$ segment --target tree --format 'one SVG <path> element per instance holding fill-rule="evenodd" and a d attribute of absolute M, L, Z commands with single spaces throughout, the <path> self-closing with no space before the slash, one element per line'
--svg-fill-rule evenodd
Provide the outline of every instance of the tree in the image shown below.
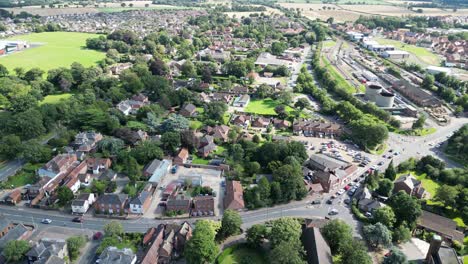
<path fill-rule="evenodd" d="M 405 223 L 403 223 L 394 229 L 392 237 L 394 242 L 399 243 L 404 243 L 410 240 L 412 236 L 411 231 L 409 228 L 407 228 Z"/>
<path fill-rule="evenodd" d="M 34 109 L 27 109 L 29 110 L 14 115 L 9 121 L 8 124 L 11 132 L 19 136 L 23 139 L 28 139 L 35 138 L 45 133 L 46 130 L 43 124 L 43 119 L 41 114 L 38 110 Z"/>
<path fill-rule="evenodd" d="M 310 104 L 307 98 L 302 97 L 301 99 L 300 97 L 294 105 L 296 107 L 302 110 L 302 109 L 306 108 L 310 106 Z"/>
<path fill-rule="evenodd" d="M 459 192 L 457 188 L 457 187 L 444 184 L 437 187 L 435 197 L 434 195 L 434 200 L 438 201 L 445 205 L 445 206 L 449 206 L 453 208 L 457 205 L 457 203 Z"/>
<path fill-rule="evenodd" d="M 225 103 L 221 102 L 210 102 L 204 106 L 204 113 L 207 118 L 217 121 L 222 122 L 225 113 L 228 109 L 228 107 Z"/>
<path fill-rule="evenodd" d="M 8 70 L 4 65 L 0 64 L 0 77 L 5 77 L 9 75 L 9 71 Z"/>
<path fill-rule="evenodd" d="M 284 119 L 288 116 L 287 115 L 286 109 L 284 105 L 277 105 L 274 109 L 275 112 L 278 116 L 278 118 L 283 119 Z"/>
<path fill-rule="evenodd" d="M 161 130 L 164 131 L 178 131 L 185 130 L 189 129 L 189 120 L 182 116 L 177 114 L 172 114 L 166 119 L 164 121 L 161 125 Z"/>
<path fill-rule="evenodd" d="M 423 128 L 424 124 L 426 120 L 426 118 L 424 114 L 421 114 L 417 120 L 413 123 L 412 128 L 413 129 L 419 129 Z"/>
<path fill-rule="evenodd" d="M 242 221 L 242 220 L 238 212 L 233 210 L 227 209 L 229 210 L 224 211 L 223 217 L 222 217 L 220 234 L 222 238 L 226 238 L 230 236 L 239 234 L 241 229 Z"/>
<path fill-rule="evenodd" d="M 213 263 L 215 259 L 218 254 L 219 249 L 215 242 L 216 231 L 213 227 L 212 221 L 206 220 L 201 220 L 196 222 L 195 228 L 193 232 L 192 238 L 187 242 L 184 251 L 184 255 L 186 259 L 188 264 Z"/>
<path fill-rule="evenodd" d="M 367 252 L 367 249 L 363 243 L 359 240 L 355 239 L 351 239 L 344 243 L 340 255 L 344 258 L 341 263 L 344 264 L 371 264 L 373 263 L 372 259 Z"/>
<path fill-rule="evenodd" d="M 396 177 L 397 173 L 393 164 L 393 158 L 385 171 L 384 177 L 389 180 L 394 181 Z"/>
<path fill-rule="evenodd" d="M 287 105 L 291 104 L 292 100 L 293 100 L 292 93 L 288 91 L 282 91 L 278 96 L 278 101 L 282 104 Z"/>
<path fill-rule="evenodd" d="M 266 84 L 262 84 L 257 88 L 256 93 L 256 94 L 258 97 L 263 99 L 264 98 L 271 96 L 273 92 L 273 88 L 270 86 Z"/>
<path fill-rule="evenodd" d="M 392 228 L 395 222 L 396 222 L 395 215 L 391 207 L 387 206 L 385 206 L 374 211 L 372 221 L 375 223 L 380 223 L 384 224 L 387 228 Z"/>
<path fill-rule="evenodd" d="M 187 77 L 196 77 L 197 73 L 196 74 L 196 69 L 194 65 L 191 61 L 188 60 L 182 65 L 181 70 L 182 74 Z"/>
<path fill-rule="evenodd" d="M 131 155 L 136 159 L 139 164 L 146 164 L 151 161 L 155 159 L 162 159 L 164 154 L 160 148 L 157 142 L 148 140 L 142 142 L 136 146 L 136 147 L 131 150 Z"/>
<path fill-rule="evenodd" d="M 211 71 L 209 67 L 205 67 L 202 72 L 202 76 L 201 78 L 203 82 L 207 83 L 211 83 L 212 81 L 212 75 Z"/>
<path fill-rule="evenodd" d="M 268 234 L 268 231 L 266 226 L 262 224 L 255 224 L 248 229 L 246 233 L 246 239 L 248 244 L 253 247 L 259 247 Z"/>
<path fill-rule="evenodd" d="M 4 160 L 15 158 L 18 156 L 21 150 L 21 138 L 15 135 L 6 135 L 1 139 L 0 144 L 0 158 Z"/>
<path fill-rule="evenodd" d="M 161 59 L 157 58 L 154 59 L 156 60 L 151 61 L 149 68 L 153 75 L 156 75 L 163 76 L 169 73 L 169 69 L 167 65 Z"/>
<path fill-rule="evenodd" d="M 181 144 L 180 133 L 178 132 L 165 132 L 161 137 L 161 145 L 163 149 L 167 152 L 171 154 L 175 154 L 180 146 Z"/>
<path fill-rule="evenodd" d="M 29 82 L 42 79 L 44 72 L 42 69 L 36 67 L 27 71 L 24 76 L 24 80 L 25 80 Z"/>
<path fill-rule="evenodd" d="M 76 259 L 79 255 L 80 254 L 80 250 L 86 243 L 86 238 L 83 236 L 73 236 L 75 237 L 71 237 L 66 240 L 69 254 L 70 258 L 72 261 Z"/>
<path fill-rule="evenodd" d="M 392 247 L 391 250 L 391 254 L 383 260 L 382 264 L 406 264 L 408 263 L 406 255 L 400 250 L 396 247 Z"/>
<path fill-rule="evenodd" d="M 324 226 L 321 231 L 323 236 L 327 242 L 330 247 L 331 251 L 335 254 L 341 251 L 348 242 L 352 240 L 352 231 L 351 227 L 341 220 L 337 219 L 333 219 Z"/>
<path fill-rule="evenodd" d="M 270 262 L 268 263 L 277 264 L 303 264 L 307 263 L 303 260 L 303 252 L 299 251 L 293 243 L 289 243 L 286 241 L 281 241 L 280 244 L 279 244 L 272 249 L 269 256 Z"/>
<path fill-rule="evenodd" d="M 57 196 L 59 200 L 61 205 L 64 205 L 71 201 L 74 197 L 74 195 L 72 191 L 66 186 L 60 186 L 57 190 Z"/>
<path fill-rule="evenodd" d="M 271 222 L 271 230 L 269 235 L 269 239 L 273 247 L 277 247 L 280 243 L 284 242 L 292 244 L 296 246 L 301 246 L 297 244 L 300 243 L 300 237 L 302 232 L 301 229 L 301 224 L 297 220 L 293 218 L 289 218 L 285 217 L 286 218 L 280 218 Z"/>
<path fill-rule="evenodd" d="M 302 171 L 300 165 L 298 166 L 291 165 L 287 164 L 289 165 L 284 165 L 280 167 L 275 171 L 273 173 L 273 179 L 281 184 L 282 198 L 288 201 L 293 200 L 299 200 L 303 198 L 307 193 L 307 191 L 304 186 L 303 179 Z"/>
<path fill-rule="evenodd" d="M 377 223 L 373 225 L 368 225 L 363 227 L 363 232 L 364 238 L 371 247 L 376 248 L 382 246 L 386 246 L 390 245 L 392 240 L 392 236 L 390 231 L 386 226 L 381 223 Z"/>
<path fill-rule="evenodd" d="M 362 118 L 357 120 L 351 121 L 351 136 L 356 143 L 364 147 L 364 148 L 373 149 L 377 146 L 383 142 L 388 138 L 388 130 L 386 126 L 382 124 L 373 121 L 366 118 Z"/>
<path fill-rule="evenodd" d="M 418 200 L 409 195 L 403 191 L 399 191 L 399 192 L 391 196 L 389 200 L 389 204 L 392 208 L 395 214 L 397 220 L 397 224 L 401 224 L 404 220 L 408 225 L 412 226 L 416 221 L 422 213 L 421 206 Z"/>
<path fill-rule="evenodd" d="M 378 183 L 378 187 L 376 190 L 377 193 L 382 196 L 389 197 L 391 194 L 393 190 L 394 186 L 393 181 L 390 180 L 386 178 L 381 180 Z"/>
<path fill-rule="evenodd" d="M 105 236 L 109 237 L 116 236 L 121 236 L 124 234 L 124 230 L 122 224 L 119 222 L 115 220 L 113 220 L 109 222 L 104 226 L 104 232 Z"/>
<path fill-rule="evenodd" d="M 129 178 L 132 183 L 133 183 L 138 180 L 138 179 L 140 175 L 140 171 L 137 160 L 131 156 L 127 156 L 124 160 L 123 165 L 123 173 L 125 173 Z"/>
<path fill-rule="evenodd" d="M 426 74 L 421 85 L 421 87 L 428 90 L 432 90 L 434 85 L 435 80 L 434 76 L 430 74 Z"/>
<path fill-rule="evenodd" d="M 280 41 L 275 41 L 277 42 L 273 42 L 271 46 L 271 51 L 273 55 L 281 55 L 288 47 L 287 43 Z"/>
<path fill-rule="evenodd" d="M 30 247 L 29 243 L 27 241 L 23 240 L 11 240 L 7 242 L 3 251 L 4 256 L 6 257 L 9 262 L 17 262 L 23 259 L 24 255 L 25 254 L 29 251 Z"/>

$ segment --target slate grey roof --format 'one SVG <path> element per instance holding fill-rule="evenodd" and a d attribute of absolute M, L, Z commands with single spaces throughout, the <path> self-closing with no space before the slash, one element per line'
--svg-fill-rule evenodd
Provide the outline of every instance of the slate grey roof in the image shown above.
<path fill-rule="evenodd" d="M 107 247 L 101 254 L 99 258 L 100 260 L 99 264 L 128 264 L 133 262 L 133 261 L 136 257 L 134 253 L 133 253 L 131 249 L 125 248 L 121 250 L 116 248 L 117 247 Z"/>
<path fill-rule="evenodd" d="M 0 251 L 4 248 L 7 242 L 13 240 L 17 240 L 24 234 L 29 231 L 23 224 L 18 224 L 5 235 L 0 239 Z"/>
<path fill-rule="evenodd" d="M 114 204 L 119 205 L 125 203 L 126 199 L 127 201 L 128 195 L 126 194 L 104 194 L 100 196 L 99 197 L 97 203 L 102 204 Z"/>
<path fill-rule="evenodd" d="M 3 215 L 0 215 L 0 230 L 3 230 L 8 227 L 11 223 L 11 221 Z"/>
<path fill-rule="evenodd" d="M 146 200 L 151 196 L 151 193 L 147 191 L 143 191 L 137 196 L 131 200 L 130 204 L 143 205 Z"/>

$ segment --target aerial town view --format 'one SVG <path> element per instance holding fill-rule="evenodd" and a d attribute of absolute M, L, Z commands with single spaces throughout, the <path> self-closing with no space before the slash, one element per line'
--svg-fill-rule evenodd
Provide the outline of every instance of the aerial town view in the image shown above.
<path fill-rule="evenodd" d="M 468 74 L 468 0 L 162 0 L 144 1 L 98 0 L 0 0 L 0 263 L 39 264 L 307 264 L 468 264 Z"/>

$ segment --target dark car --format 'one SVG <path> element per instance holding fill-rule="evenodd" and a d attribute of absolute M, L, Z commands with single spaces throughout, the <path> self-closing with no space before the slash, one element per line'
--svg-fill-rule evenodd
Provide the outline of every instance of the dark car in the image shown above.
<path fill-rule="evenodd" d="M 313 200 L 312 203 L 313 204 L 321 204 L 321 200 L 319 199 L 315 199 L 317 200 Z"/>
<path fill-rule="evenodd" d="M 103 236 L 104 235 L 100 232 L 96 232 L 93 236 L 93 240 L 98 240 L 102 238 Z"/>
<path fill-rule="evenodd" d="M 81 223 L 84 221 L 83 217 L 76 217 L 72 219 L 72 222 Z"/>
<path fill-rule="evenodd" d="M 330 199 L 325 202 L 328 204 L 333 204 L 333 200 Z"/>

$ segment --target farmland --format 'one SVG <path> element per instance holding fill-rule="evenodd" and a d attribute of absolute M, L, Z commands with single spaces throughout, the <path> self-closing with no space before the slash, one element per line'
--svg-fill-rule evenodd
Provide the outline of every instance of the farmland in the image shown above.
<path fill-rule="evenodd" d="M 104 53 L 92 50 L 85 49 L 86 39 L 97 36 L 94 34 L 63 32 L 48 32 L 44 33 L 38 33 L 10 38 L 13 40 L 22 40 L 30 42 L 34 47 L 5 56 L 0 58 L 0 63 L 7 67 L 11 71 L 17 67 L 22 67 L 27 70 L 37 66 L 45 71 L 55 68 L 62 67 L 68 67 L 74 62 L 78 62 L 86 66 L 90 66 L 94 65 L 105 57 Z"/>

